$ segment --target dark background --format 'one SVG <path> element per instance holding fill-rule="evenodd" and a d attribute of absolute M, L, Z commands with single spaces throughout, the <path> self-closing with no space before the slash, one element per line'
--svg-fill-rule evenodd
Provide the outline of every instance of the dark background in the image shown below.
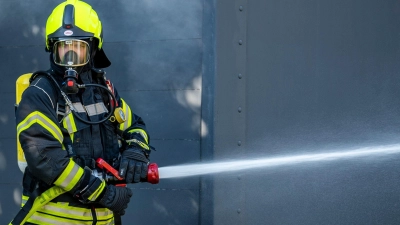
<path fill-rule="evenodd" d="M 393 0 L 303 0 L 299 1 L 265 0 L 136 0 L 88 0 L 102 20 L 104 32 L 104 48 L 113 65 L 107 69 L 107 77 L 113 81 L 122 96 L 147 123 L 153 145 L 158 149 L 150 158 L 160 166 L 235 159 L 260 158 L 336 151 L 343 153 L 354 149 L 399 144 L 400 127 L 399 84 L 400 58 L 400 2 Z M 158 185 L 144 184 L 130 185 L 134 192 L 127 214 L 123 218 L 124 224 L 311 224 L 400 224 L 399 154 L 373 156 L 257 169 L 197 177 L 161 180 Z M 0 224 L 7 224 L 19 210 L 22 174 L 17 165 L 14 111 L 16 79 L 22 74 L 48 68 L 48 56 L 44 49 L 44 28 L 47 17 L 60 1 L 37 0 L 33 1 L 0 0 L 0 67 L 2 79 L 0 118 Z"/>

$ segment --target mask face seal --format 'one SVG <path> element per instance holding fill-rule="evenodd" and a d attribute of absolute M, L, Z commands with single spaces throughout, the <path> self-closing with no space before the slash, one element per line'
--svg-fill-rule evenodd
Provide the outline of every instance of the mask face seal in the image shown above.
<path fill-rule="evenodd" d="M 74 39 L 62 39 L 54 43 L 53 50 L 53 59 L 55 64 L 66 67 L 77 67 L 82 66 L 88 63 L 90 58 L 90 48 L 88 43 L 82 40 Z"/>

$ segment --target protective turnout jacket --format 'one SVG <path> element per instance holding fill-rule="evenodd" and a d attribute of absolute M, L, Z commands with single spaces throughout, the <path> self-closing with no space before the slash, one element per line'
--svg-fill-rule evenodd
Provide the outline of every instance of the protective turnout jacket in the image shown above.
<path fill-rule="evenodd" d="M 42 192 L 54 186 L 60 187 L 65 192 L 38 209 L 27 221 L 34 224 L 114 224 L 113 212 L 108 209 L 96 204 L 85 204 L 80 202 L 68 192 L 76 186 L 84 173 L 84 167 L 88 167 L 92 170 L 96 169 L 95 159 L 102 158 L 114 167 L 118 169 L 118 156 L 124 147 L 119 143 L 120 139 L 118 132 L 139 129 L 145 132 L 145 124 L 141 118 L 133 113 L 124 100 L 120 97 L 115 89 L 114 93 L 117 101 L 117 106 L 122 107 L 126 119 L 122 124 L 111 119 L 101 124 L 89 125 L 77 119 L 65 104 L 60 92 L 50 79 L 45 76 L 37 76 L 23 94 L 16 113 L 17 129 L 17 137 L 22 147 L 28 165 L 24 174 L 22 205 L 24 205 L 35 190 Z M 74 106 L 79 113 L 80 117 L 90 121 L 98 121 L 104 118 L 108 112 L 107 107 L 110 103 L 107 92 L 96 87 L 89 87 L 76 94 L 68 95 Z M 93 69 L 79 75 L 79 83 L 94 83 L 105 85 L 104 76 Z M 49 71 L 61 86 L 62 80 L 62 75 L 56 75 L 54 69 Z M 65 146 L 68 139 L 72 146 L 72 151 Z M 102 190 L 90 197 L 95 199 Z"/>

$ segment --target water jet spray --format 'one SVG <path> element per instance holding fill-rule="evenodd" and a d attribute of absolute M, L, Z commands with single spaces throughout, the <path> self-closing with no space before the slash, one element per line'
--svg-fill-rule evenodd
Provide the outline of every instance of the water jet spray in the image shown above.
<path fill-rule="evenodd" d="M 271 157 L 251 159 L 226 161 L 207 163 L 199 163 L 183 165 L 159 167 L 154 163 L 149 164 L 147 178 L 143 182 L 148 182 L 156 185 L 160 179 L 167 179 L 202 175 L 236 171 L 253 169 L 258 168 L 262 168 L 294 165 L 315 162 L 322 162 L 355 158 L 390 155 L 400 153 L 400 144 L 397 145 L 390 145 L 374 147 L 368 147 L 345 151 L 341 151 L 309 154 L 303 154 L 275 157 Z M 115 169 L 110 168 L 106 169 L 113 174 L 117 178 L 119 177 L 117 171 L 111 172 Z M 103 168 L 102 164 L 106 164 L 98 160 L 97 163 Z"/>
<path fill-rule="evenodd" d="M 345 151 L 327 152 L 323 153 L 291 155 L 278 157 L 271 157 L 251 159 L 227 161 L 208 163 L 199 163 L 187 165 L 167 166 L 158 168 L 159 174 L 159 179 L 164 179 L 185 177 L 228 172 L 266 167 L 273 167 L 294 165 L 315 162 L 322 162 L 346 159 L 366 157 L 374 156 L 375 157 L 400 153 L 400 144 L 396 145 L 390 145 L 374 147 L 368 147 Z"/>

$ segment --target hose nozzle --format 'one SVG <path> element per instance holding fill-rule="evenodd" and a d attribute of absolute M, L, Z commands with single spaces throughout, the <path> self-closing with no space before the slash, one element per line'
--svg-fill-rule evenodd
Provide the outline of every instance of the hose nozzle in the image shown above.
<path fill-rule="evenodd" d="M 152 183 L 150 184 L 155 184 L 159 183 L 159 176 L 158 165 L 156 163 L 152 163 L 148 165 L 147 182 Z"/>
<path fill-rule="evenodd" d="M 142 182 L 147 182 L 152 184 L 156 184 L 159 183 L 159 176 L 158 165 L 155 163 L 150 163 L 148 166 L 147 178 L 146 179 L 141 181 Z M 124 179 L 118 175 L 118 171 L 101 158 L 98 158 L 96 161 L 97 166 L 102 169 L 104 169 L 109 172 L 114 176 L 116 180 L 122 181 Z"/>

